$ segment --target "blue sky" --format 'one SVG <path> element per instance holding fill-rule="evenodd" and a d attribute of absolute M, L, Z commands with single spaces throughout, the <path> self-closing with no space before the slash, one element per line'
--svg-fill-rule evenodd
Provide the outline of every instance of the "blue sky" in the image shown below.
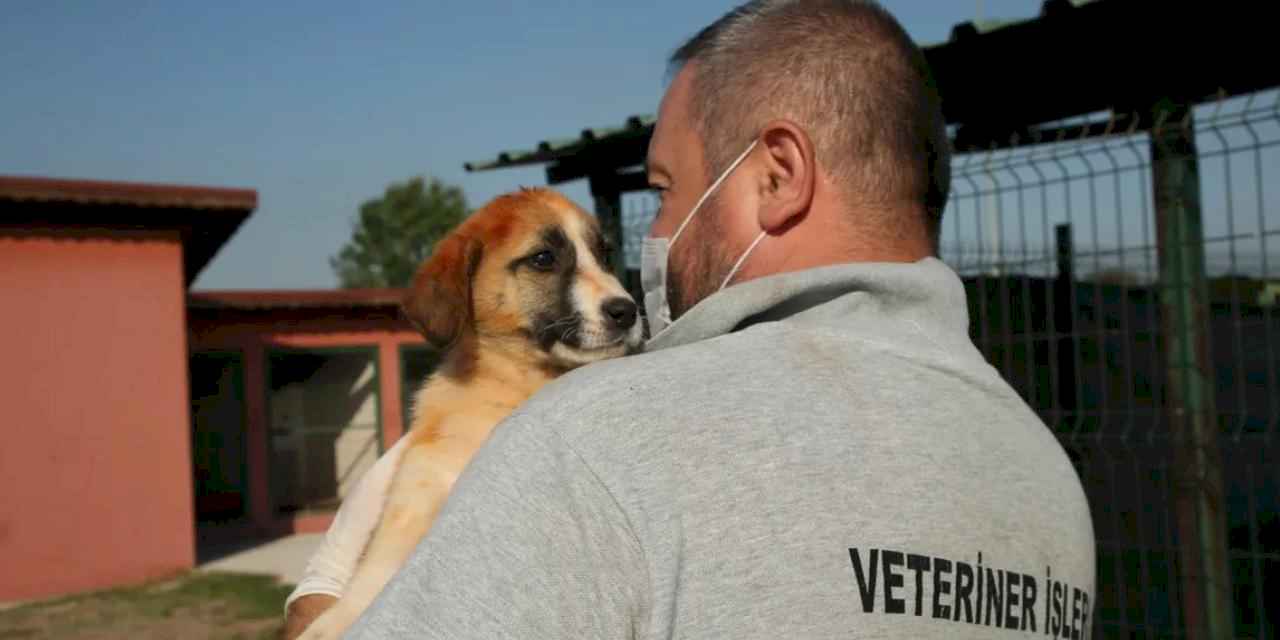
<path fill-rule="evenodd" d="M 663 89 L 664 59 L 679 42 L 733 6 L 729 1 L 587 2 L 506 3 L 490 1 L 261 3 L 257 2 L 7 0 L 0 28 L 0 75 L 6 87 L 0 110 L 0 174 L 8 174 L 247 187 L 259 191 L 260 207 L 195 282 L 195 289 L 320 288 L 337 284 L 326 260 L 347 240 L 359 202 L 379 195 L 388 183 L 425 173 L 462 186 L 473 206 L 517 185 L 544 184 L 541 168 L 466 174 L 462 162 L 490 157 L 503 149 L 531 147 L 542 139 L 573 135 L 584 127 L 617 124 L 631 114 L 655 111 Z M 946 39 L 953 25 L 976 16 L 1018 18 L 1038 14 L 1038 0 L 925 1 L 885 0 L 915 38 L 925 44 Z M 585 182 L 565 186 L 568 195 L 589 207 Z"/>

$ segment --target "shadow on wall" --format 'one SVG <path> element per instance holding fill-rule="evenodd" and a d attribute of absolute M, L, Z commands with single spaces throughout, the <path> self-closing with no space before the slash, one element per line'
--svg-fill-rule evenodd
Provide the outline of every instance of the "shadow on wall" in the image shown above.
<path fill-rule="evenodd" d="M 375 350 L 366 349 L 341 352 L 278 350 L 271 352 L 268 358 L 271 491 L 275 510 L 279 513 L 333 510 L 381 452 L 377 361 Z"/>

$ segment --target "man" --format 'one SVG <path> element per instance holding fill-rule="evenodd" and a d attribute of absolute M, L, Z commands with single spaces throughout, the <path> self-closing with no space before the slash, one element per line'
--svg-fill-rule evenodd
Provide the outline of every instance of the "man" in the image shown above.
<path fill-rule="evenodd" d="M 662 201 L 645 247 L 645 304 L 654 334 L 644 354 L 584 367 L 554 382 L 503 423 L 468 467 L 424 543 L 348 635 L 357 638 L 768 638 L 1089 636 L 1095 591 L 1093 525 L 1079 481 L 1055 438 L 970 343 L 963 284 L 935 255 L 949 180 L 948 145 L 938 100 L 919 51 L 892 17 L 870 2 L 854 0 L 758 0 L 739 6 L 679 48 L 649 151 L 648 174 Z"/>

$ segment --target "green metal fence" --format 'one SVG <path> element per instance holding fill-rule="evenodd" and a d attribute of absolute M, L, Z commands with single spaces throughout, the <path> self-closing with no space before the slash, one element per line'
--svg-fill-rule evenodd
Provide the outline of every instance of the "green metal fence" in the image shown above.
<path fill-rule="evenodd" d="M 942 257 L 963 276 L 969 293 L 972 338 L 992 364 L 1044 419 L 1073 460 L 1090 499 L 1098 545 L 1098 588 L 1094 636 L 1112 638 L 1280 638 L 1280 237 L 1280 92 L 1270 91 L 1188 108 L 1163 107 L 1152 118 L 1100 116 L 1052 124 L 1040 139 L 1016 139 L 955 157 L 952 195 L 946 212 Z M 654 197 L 634 193 L 623 198 L 624 253 L 629 269 L 638 267 L 638 244 L 657 208 Z"/>

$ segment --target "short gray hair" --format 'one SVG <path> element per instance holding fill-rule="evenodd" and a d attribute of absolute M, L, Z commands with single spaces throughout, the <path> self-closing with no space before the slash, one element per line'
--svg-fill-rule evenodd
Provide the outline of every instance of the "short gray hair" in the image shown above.
<path fill-rule="evenodd" d="M 926 229 L 936 251 L 943 212 L 950 188 L 950 148 L 938 94 L 923 54 L 895 18 L 872 0 L 753 0 L 728 12 L 677 49 L 670 59 L 673 74 L 691 63 L 695 69 L 692 104 L 694 120 L 703 140 L 709 175 L 718 175 L 770 118 L 791 118 L 810 133 L 818 160 L 845 186 L 846 195 L 855 201 L 878 202 L 901 198 L 924 204 Z"/>

